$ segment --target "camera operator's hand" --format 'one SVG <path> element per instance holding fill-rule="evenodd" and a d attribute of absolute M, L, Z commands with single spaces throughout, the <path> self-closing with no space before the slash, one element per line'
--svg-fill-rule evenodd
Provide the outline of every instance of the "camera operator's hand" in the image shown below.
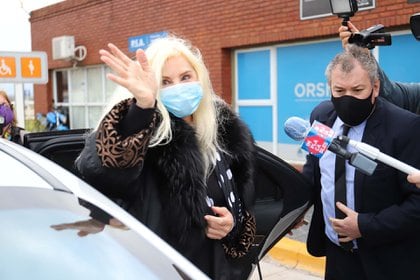
<path fill-rule="evenodd" d="M 350 21 L 348 21 L 346 26 L 341 25 L 339 29 L 338 30 L 340 38 L 341 39 L 343 48 L 345 49 L 348 43 L 348 41 L 352 33 L 356 32 L 360 32 L 359 31 Z"/>

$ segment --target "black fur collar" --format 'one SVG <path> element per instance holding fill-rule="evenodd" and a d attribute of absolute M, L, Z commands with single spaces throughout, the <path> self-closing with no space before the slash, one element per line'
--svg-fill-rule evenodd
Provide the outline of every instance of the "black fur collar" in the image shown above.
<path fill-rule="evenodd" d="M 187 237 L 186 233 L 193 224 L 204 230 L 205 226 L 204 215 L 211 213 L 205 199 L 207 194 L 206 183 L 203 179 L 204 175 L 203 162 L 193 128 L 181 119 L 173 117 L 172 124 L 173 140 L 166 145 L 149 149 L 148 155 L 149 159 L 162 176 L 159 180 L 161 182 L 162 204 L 165 215 L 172 224 L 168 227 L 173 235 L 181 239 Z M 219 136 L 225 148 L 229 153 L 227 157 L 234 175 L 239 193 L 247 209 L 252 202 L 253 192 L 254 151 L 253 140 L 248 128 L 226 106 L 218 107 L 223 117 L 223 123 L 219 125 Z"/>

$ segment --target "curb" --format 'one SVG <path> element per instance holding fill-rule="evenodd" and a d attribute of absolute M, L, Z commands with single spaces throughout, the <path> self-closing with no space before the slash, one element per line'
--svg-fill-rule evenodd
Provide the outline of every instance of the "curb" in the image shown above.
<path fill-rule="evenodd" d="M 290 239 L 285 237 L 280 240 L 268 253 L 271 257 L 280 262 L 281 264 L 295 268 L 305 270 L 315 275 L 319 276 L 324 277 L 325 263 L 325 257 L 314 257 L 309 254 L 306 249 L 306 244 L 302 242 Z"/>

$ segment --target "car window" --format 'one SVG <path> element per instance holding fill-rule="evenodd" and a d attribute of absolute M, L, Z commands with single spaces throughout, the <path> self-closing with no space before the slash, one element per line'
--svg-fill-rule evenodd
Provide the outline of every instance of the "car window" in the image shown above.
<path fill-rule="evenodd" d="M 133 231 L 126 228 L 122 229 L 105 226 L 104 231 L 82 237 L 77 234 L 78 230 L 73 229 L 63 230 L 56 230 L 51 226 L 89 220 L 90 211 L 79 204 L 79 200 L 71 194 L 65 192 L 35 188 L 0 187 L 0 219 L 1 223 L 0 238 L 0 247 L 3 251 L 0 255 L 0 269 L 2 279 L 163 279 L 180 279 L 171 264 L 165 264 L 165 258 L 157 253 L 153 246 L 139 239 L 139 235 Z M 167 265 L 174 274 L 168 275 Z"/>

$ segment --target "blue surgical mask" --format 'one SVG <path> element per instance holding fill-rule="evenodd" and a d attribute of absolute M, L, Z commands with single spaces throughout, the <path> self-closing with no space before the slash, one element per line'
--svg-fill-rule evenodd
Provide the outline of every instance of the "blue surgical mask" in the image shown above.
<path fill-rule="evenodd" d="M 192 114 L 196 111 L 198 107 L 203 96 L 203 90 L 199 82 L 190 82 L 186 83 L 181 83 L 161 89 L 160 92 L 160 99 L 168 111 L 177 117 L 183 118 Z"/>

